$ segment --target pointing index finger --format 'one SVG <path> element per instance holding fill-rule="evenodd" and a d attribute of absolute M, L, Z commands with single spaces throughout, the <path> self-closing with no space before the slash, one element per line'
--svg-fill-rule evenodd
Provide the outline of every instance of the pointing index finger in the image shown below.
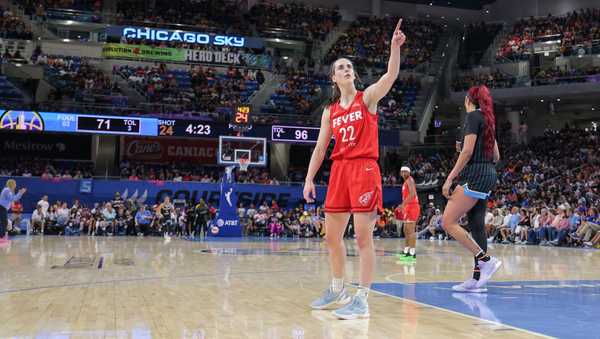
<path fill-rule="evenodd" d="M 402 22 L 402 20 L 404 19 L 400 18 L 395 29 L 396 31 L 400 30 L 400 29 Z"/>

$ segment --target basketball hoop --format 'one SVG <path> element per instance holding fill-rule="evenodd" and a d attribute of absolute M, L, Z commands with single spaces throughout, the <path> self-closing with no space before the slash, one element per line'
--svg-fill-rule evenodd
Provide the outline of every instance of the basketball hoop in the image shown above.
<path fill-rule="evenodd" d="M 245 172 L 246 172 L 250 162 L 249 159 L 245 158 L 242 158 L 238 159 L 240 171 Z"/>

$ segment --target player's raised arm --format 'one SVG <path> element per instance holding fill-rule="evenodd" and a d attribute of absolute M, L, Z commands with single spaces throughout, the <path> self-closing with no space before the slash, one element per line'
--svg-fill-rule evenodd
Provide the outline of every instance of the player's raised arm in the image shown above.
<path fill-rule="evenodd" d="M 400 50 L 402 46 L 406 41 L 406 37 L 401 29 L 402 20 L 400 18 L 394 31 L 390 45 L 390 59 L 389 57 L 387 72 L 375 83 L 370 86 L 365 90 L 363 99 L 368 108 L 371 113 L 375 113 L 377 104 L 391 89 L 398 76 L 400 69 Z"/>
<path fill-rule="evenodd" d="M 312 203 L 316 197 L 316 191 L 314 183 L 314 178 L 320 167 L 326 154 L 327 149 L 331 140 L 332 133 L 329 120 L 330 114 L 329 107 L 326 107 L 323 112 L 321 120 L 321 126 L 317 142 L 311 157 L 305 181 L 304 192 L 303 191 L 304 198 L 307 202 Z"/>

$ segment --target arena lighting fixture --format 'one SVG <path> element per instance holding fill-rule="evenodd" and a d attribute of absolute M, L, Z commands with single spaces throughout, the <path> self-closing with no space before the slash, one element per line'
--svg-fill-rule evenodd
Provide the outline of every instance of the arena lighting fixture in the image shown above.
<path fill-rule="evenodd" d="M 540 102 L 543 103 L 544 101 L 544 99 L 540 99 Z"/>
<path fill-rule="evenodd" d="M 562 100 L 559 98 L 557 98 L 556 101 L 559 102 Z"/>
<path fill-rule="evenodd" d="M 433 6 L 433 3 L 431 2 L 430 1 L 429 6 Z"/>
<path fill-rule="evenodd" d="M 595 107 L 592 107 L 592 111 L 595 111 Z"/>

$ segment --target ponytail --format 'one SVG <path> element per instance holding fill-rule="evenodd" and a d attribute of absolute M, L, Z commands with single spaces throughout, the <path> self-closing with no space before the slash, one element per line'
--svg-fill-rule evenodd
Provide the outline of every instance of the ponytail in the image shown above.
<path fill-rule="evenodd" d="M 496 132 L 495 127 L 495 117 L 492 98 L 489 89 L 484 85 L 469 88 L 468 95 L 469 100 L 480 109 L 483 114 L 485 120 L 484 135 L 484 155 L 489 158 L 493 157 L 493 153 L 495 142 L 495 136 Z"/>

